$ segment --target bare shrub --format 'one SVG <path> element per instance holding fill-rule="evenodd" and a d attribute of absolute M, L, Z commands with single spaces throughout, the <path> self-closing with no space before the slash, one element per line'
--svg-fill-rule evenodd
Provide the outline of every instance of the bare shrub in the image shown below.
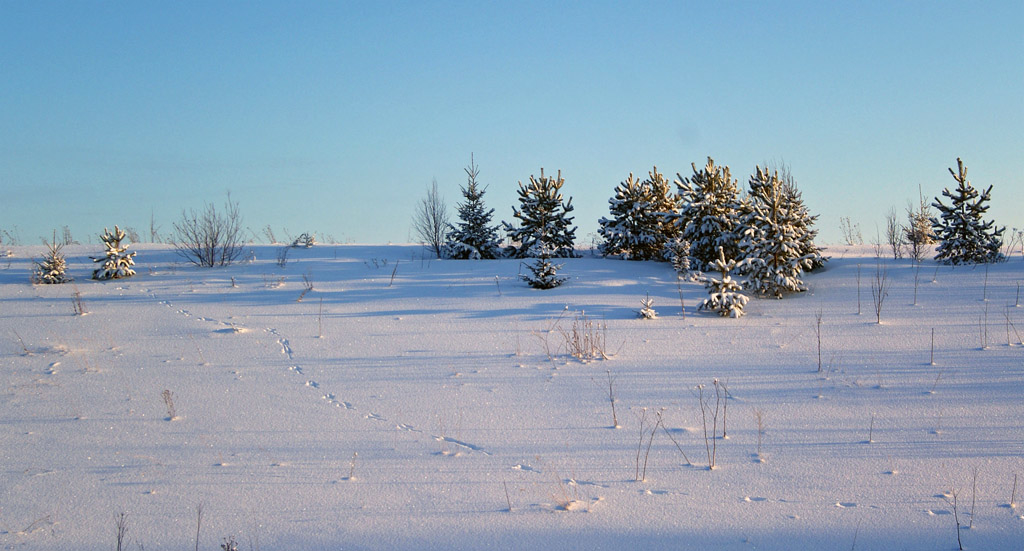
<path fill-rule="evenodd" d="M 164 401 L 167 411 L 168 415 L 166 420 L 173 421 L 178 419 L 176 412 L 175 406 L 173 400 L 173 393 L 169 390 L 165 389 L 161 395 Z"/>
<path fill-rule="evenodd" d="M 434 180 L 431 187 L 427 190 L 427 196 L 421 200 L 413 216 L 412 229 L 415 238 L 433 251 L 437 258 L 441 258 L 442 249 L 445 244 L 447 233 L 449 229 L 449 217 L 444 199 L 439 193 L 437 181 Z"/>
<path fill-rule="evenodd" d="M 115 515 L 116 541 L 116 551 L 122 551 L 127 543 L 127 536 L 128 528 L 127 515 L 124 511 Z"/>
<path fill-rule="evenodd" d="M 721 406 L 723 399 L 722 392 L 724 387 L 719 383 L 718 379 L 713 379 L 713 386 L 715 390 L 714 404 L 710 404 L 710 397 L 706 399 L 704 395 L 705 384 L 697 385 L 698 395 L 698 399 L 701 410 L 702 417 L 704 438 L 706 446 L 708 465 L 708 470 L 714 470 L 716 466 L 718 423 L 719 412 L 723 411 L 723 439 L 724 437 L 724 413 Z M 711 417 L 712 426 L 710 436 L 708 432 L 708 417 Z"/>
<path fill-rule="evenodd" d="M 881 324 L 880 315 L 884 301 L 887 296 L 890 284 L 888 280 L 887 269 L 882 263 L 881 258 L 876 258 L 876 268 L 875 273 L 871 281 L 871 291 L 874 309 L 876 314 L 876 323 Z"/>
<path fill-rule="evenodd" d="M 909 205 L 906 210 L 907 224 L 904 228 L 904 238 L 908 245 L 909 253 L 914 260 L 919 263 L 924 259 L 928 246 L 934 243 L 934 236 L 931 225 L 932 210 L 921 192 L 919 186 L 919 201 L 917 206 Z"/>
<path fill-rule="evenodd" d="M 862 233 L 858 223 L 852 223 L 850 217 L 840 217 L 840 232 L 846 245 L 856 245 L 864 243 Z"/>
<path fill-rule="evenodd" d="M 239 211 L 237 202 L 232 202 L 229 194 L 222 211 L 218 211 L 214 204 L 208 203 L 202 211 L 191 210 L 182 212 L 181 220 L 173 224 L 174 232 L 172 243 L 177 253 L 195 265 L 203 267 L 225 266 L 240 258 L 242 254 L 245 241 L 241 215 Z"/>
<path fill-rule="evenodd" d="M 308 272 L 302 276 L 303 280 L 303 289 L 298 298 L 297 297 L 297 302 L 301 302 L 304 297 L 308 293 L 313 290 L 313 282 L 311 273 Z"/>
<path fill-rule="evenodd" d="M 885 239 L 891 250 L 894 259 L 898 259 L 902 258 L 905 241 L 904 228 L 900 223 L 898 215 L 895 209 L 890 209 L 886 216 L 886 222 Z"/>
<path fill-rule="evenodd" d="M 83 300 L 80 292 L 76 285 L 74 287 L 74 291 L 72 295 L 72 299 L 73 311 L 75 315 L 84 315 L 89 312 L 85 308 Z"/>

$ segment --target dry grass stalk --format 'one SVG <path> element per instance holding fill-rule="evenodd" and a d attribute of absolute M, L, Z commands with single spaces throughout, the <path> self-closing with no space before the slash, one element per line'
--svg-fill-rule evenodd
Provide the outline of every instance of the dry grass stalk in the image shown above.
<path fill-rule="evenodd" d="M 559 331 L 563 338 L 569 355 L 583 362 L 610 358 L 606 352 L 606 343 L 607 323 L 595 322 L 582 312 L 573 318 L 571 326 L 568 330 L 559 328 Z"/>
<path fill-rule="evenodd" d="M 660 411 L 656 414 L 658 418 L 658 423 L 662 428 L 665 433 L 673 443 L 681 454 L 686 462 L 687 466 L 692 465 L 692 463 L 677 441 L 668 429 L 664 423 L 662 417 L 662 412 Z"/>

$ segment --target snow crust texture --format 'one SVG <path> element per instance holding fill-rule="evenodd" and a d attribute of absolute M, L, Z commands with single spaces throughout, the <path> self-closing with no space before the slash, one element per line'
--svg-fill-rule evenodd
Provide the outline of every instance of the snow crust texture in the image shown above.
<path fill-rule="evenodd" d="M 0 266 L 0 550 L 114 549 L 116 513 L 127 513 L 127 549 L 193 549 L 198 505 L 203 504 L 198 548 L 212 550 L 232 536 L 240 549 L 730 549 L 957 549 L 957 520 L 965 549 L 1020 549 L 1024 534 L 1024 368 L 1024 308 L 1018 295 L 1024 259 L 977 267 L 875 258 L 869 247 L 830 247 L 827 268 L 804 276 L 807 292 L 781 299 L 751 299 L 738 319 L 696 310 L 708 293 L 698 282 L 680 282 L 670 264 L 592 258 L 564 258 L 564 285 L 539 292 L 520 280 L 521 260 L 431 260 L 419 246 L 320 245 L 292 250 L 286 268 L 276 265 L 276 246 L 251 246 L 255 260 L 213 270 L 187 265 L 168 246 L 133 244 L 138 253 L 134 278 L 102 282 L 88 279 L 96 246 L 64 247 L 71 285 L 32 285 L 29 278 L 42 247 L 18 247 Z M 595 319 L 602 359 L 582 362 L 569 354 L 575 318 Z M 707 441 L 696 386 L 718 379 L 727 390 L 724 406 Z M 882 261 L 891 284 L 880 323 L 875 323 L 867 274 Z M 659 309 L 655 319 L 639 319 L 637 303 L 648 296 Z M 716 449 L 715 469 L 707 469 L 710 446 Z M 88 314 L 76 315 L 75 293 Z"/>

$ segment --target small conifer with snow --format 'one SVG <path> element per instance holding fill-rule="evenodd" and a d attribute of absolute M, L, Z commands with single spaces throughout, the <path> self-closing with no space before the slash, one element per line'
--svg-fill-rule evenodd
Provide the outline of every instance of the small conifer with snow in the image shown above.
<path fill-rule="evenodd" d="M 932 227 L 939 242 L 936 259 L 946 264 L 987 263 L 1001 260 L 1002 234 L 1005 228 L 996 227 L 993 221 L 984 221 L 982 218 L 988 208 L 992 186 L 980 194 L 967 179 L 967 168 L 958 157 L 958 172 L 948 169 L 958 185 L 955 190 L 944 189 L 942 194 L 950 199 L 951 203 L 948 207 L 938 197 L 932 205 L 939 211 L 940 217 L 931 219 Z"/>
<path fill-rule="evenodd" d="M 691 270 L 690 247 L 690 243 L 681 237 L 676 236 L 666 243 L 663 255 L 672 265 L 675 271 L 679 274 L 687 274 Z"/>
<path fill-rule="evenodd" d="M 666 242 L 675 237 L 678 231 L 672 221 L 675 215 L 676 199 L 670 192 L 668 182 L 655 166 L 649 173 L 649 178 L 639 183 L 630 173 L 628 179 L 615 188 L 615 195 L 609 199 L 610 218 L 601 218 L 599 233 L 604 240 L 600 248 L 602 256 L 615 256 L 632 260 L 663 260 Z"/>
<path fill-rule="evenodd" d="M 722 274 L 721 279 L 705 276 L 700 279 L 709 291 L 709 297 L 699 305 L 698 310 L 707 310 L 715 312 L 724 317 L 726 316 L 737 318 L 744 314 L 744 308 L 749 298 L 742 293 L 740 284 L 731 278 L 730 273 L 736 266 L 736 260 L 726 260 L 723 248 L 719 248 L 719 257 L 712 265 L 712 269 Z"/>
<path fill-rule="evenodd" d="M 477 181 L 479 170 L 471 157 L 471 165 L 464 169 L 468 178 L 467 185 L 461 188 L 465 202 L 458 205 L 459 226 L 450 225 L 444 252 L 446 257 L 456 259 L 495 259 L 501 256 L 500 243 L 497 227 L 490 224 L 495 209 L 486 209 L 482 198 L 487 188 L 480 187 Z"/>
<path fill-rule="evenodd" d="M 737 258 L 739 237 L 737 232 L 741 207 L 736 180 L 732 179 L 728 167 L 716 166 L 710 156 L 705 167 L 699 170 L 691 163 L 694 174 L 689 178 L 678 177 L 676 181 L 680 199 L 679 213 L 676 223 L 682 237 L 691 243 L 691 256 L 696 270 L 707 270 L 716 261 L 718 248 L 723 248 L 728 258 Z"/>
<path fill-rule="evenodd" d="M 531 287 L 539 289 L 550 289 L 559 286 L 569 278 L 558 276 L 558 271 L 564 266 L 561 264 L 555 264 L 550 261 L 550 255 L 546 249 L 541 251 L 540 256 L 531 264 L 526 267 L 530 270 L 530 274 L 521 274 L 520 278 L 527 282 Z"/>
<path fill-rule="evenodd" d="M 40 284 L 60 284 L 72 281 L 72 278 L 66 275 L 66 260 L 62 252 L 63 245 L 57 242 L 54 233 L 54 240 L 50 243 L 45 243 L 47 247 L 47 251 L 40 262 L 36 262 L 36 268 L 32 278 L 33 282 Z"/>
<path fill-rule="evenodd" d="M 294 248 L 311 248 L 316 245 L 315 234 L 304 232 L 296 238 L 293 242 L 291 246 Z"/>
<path fill-rule="evenodd" d="M 657 316 L 657 312 L 653 308 L 653 299 L 650 298 L 648 293 L 643 300 L 641 298 L 641 303 L 642 307 L 638 314 L 640 318 L 645 319 L 655 319 Z"/>
<path fill-rule="evenodd" d="M 507 222 L 502 223 L 510 240 L 518 244 L 510 247 L 510 254 L 517 258 L 540 257 L 542 253 L 555 257 L 572 258 L 576 256 L 574 245 L 576 227 L 572 225 L 573 218 L 567 215 L 573 211 L 572 198 L 563 203 L 561 191 L 564 181 L 559 170 L 556 178 L 545 176 L 542 167 L 540 179 L 531 175 L 528 186 L 519 182 L 519 193 L 520 209 L 513 208 L 513 216 L 520 221 L 518 228 Z"/>
<path fill-rule="evenodd" d="M 812 268 L 812 255 L 804 254 L 802 244 L 801 212 L 794 210 L 795 204 L 776 171 L 770 174 L 759 166 L 749 180 L 749 190 L 743 219 L 739 229 L 741 236 L 740 249 L 744 259 L 739 264 L 739 269 L 748 275 L 746 287 L 761 295 L 782 298 L 784 292 L 801 292 L 807 289 L 801 278 L 804 271 Z"/>
<path fill-rule="evenodd" d="M 106 249 L 104 257 L 93 258 L 94 262 L 102 263 L 101 267 L 94 270 L 93 279 L 100 280 L 105 280 L 125 278 L 135 275 L 133 258 L 136 252 L 127 253 L 127 245 L 120 244 L 126 237 L 125 232 L 115 225 L 115 231 L 111 232 L 105 228 L 103 233 L 100 237 Z"/>

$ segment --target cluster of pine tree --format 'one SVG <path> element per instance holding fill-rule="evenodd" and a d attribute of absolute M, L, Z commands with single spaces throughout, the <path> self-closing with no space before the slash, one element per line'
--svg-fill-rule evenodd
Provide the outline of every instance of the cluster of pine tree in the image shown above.
<path fill-rule="evenodd" d="M 814 244 L 816 216 L 810 215 L 795 184 L 786 171 L 782 177 L 759 167 L 750 179 L 748 192 L 742 194 L 728 167 L 717 166 L 710 157 L 702 170 L 691 164 L 693 175 L 685 178 L 677 174 L 674 193 L 668 180 L 654 167 L 642 181 L 631 175 L 617 186 L 609 202 L 610 216 L 601 219 L 599 233 L 603 240 L 598 251 L 605 256 L 636 260 L 668 260 L 679 272 L 714 269 L 731 262 L 736 271 L 747 276 L 746 286 L 758 294 L 780 297 L 786 292 L 805 291 L 801 273 L 822 266 L 825 259 Z M 513 207 L 514 223 L 502 222 L 500 226 L 511 244 L 502 250 L 497 227 L 491 223 L 494 210 L 485 208 L 483 201 L 484 190 L 477 181 L 479 170 L 473 162 L 465 169 L 469 182 L 461 189 L 465 201 L 458 206 L 459 224 L 449 226 L 444 254 L 450 258 L 498 258 L 504 256 L 539 259 L 526 280 L 535 287 L 550 288 L 565 280 L 557 276 L 558 267 L 548 259 L 576 257 L 572 199 L 563 200 L 561 171 L 554 177 L 546 176 L 542 168 L 539 179 L 531 175 L 528 184 L 519 182 L 519 207 Z"/>
<path fill-rule="evenodd" d="M 615 188 L 613 197 L 609 199 L 610 217 L 599 219 L 599 234 L 603 239 L 598 251 L 604 256 L 613 256 L 633 260 L 654 260 L 669 259 L 667 245 L 678 237 L 679 232 L 670 215 L 675 212 L 677 199 L 670 189 L 670 185 L 655 166 L 649 173 L 649 177 L 642 181 L 635 180 L 631 172 L 627 180 Z"/>
<path fill-rule="evenodd" d="M 691 163 L 693 174 L 689 178 L 677 174 L 675 193 L 671 193 L 667 183 L 655 166 L 647 180 L 638 183 L 632 176 L 616 187 L 614 196 L 609 200 L 610 217 L 600 219 L 600 233 L 605 241 L 599 250 L 603 255 L 638 260 L 671 260 L 677 270 L 719 271 L 724 264 L 747 276 L 746 287 L 761 295 L 780 297 L 786 292 L 798 292 L 806 289 L 800 278 L 802 273 L 822 266 L 826 259 L 821 254 L 822 249 L 814 245 L 816 216 L 809 213 L 795 183 L 786 170 L 782 177 L 758 166 L 750 179 L 748 190 L 743 194 L 727 166 L 717 166 L 710 157 L 702 169 Z"/>
<path fill-rule="evenodd" d="M 126 238 L 125 232 L 115 225 L 115 230 L 111 233 L 106 227 L 100 238 L 105 248 L 105 256 L 92 258 L 93 262 L 102 263 L 101 267 L 93 271 L 93 279 L 104 280 L 126 278 L 136 274 L 133 268 L 135 252 L 127 253 L 128 245 L 122 245 L 122 241 Z M 32 282 L 40 284 L 60 284 L 73 281 L 71 277 L 67 275 L 67 263 L 62 251 L 63 245 L 56 240 L 56 231 L 52 243 L 44 243 L 47 247 L 47 251 L 41 260 L 36 262 L 36 266 L 32 276 Z"/>
<path fill-rule="evenodd" d="M 556 274 L 562 266 L 549 261 L 553 257 L 568 258 L 575 257 L 575 228 L 572 224 L 573 218 L 569 215 L 573 210 L 571 197 L 565 202 L 561 192 L 564 181 L 559 170 L 555 178 L 545 175 L 542 167 L 539 179 L 531 175 L 528 184 L 519 183 L 519 208 L 513 207 L 513 216 L 518 223 L 501 222 L 501 227 L 511 244 L 502 249 L 498 226 L 491 223 L 494 211 L 485 207 L 483 200 L 485 190 L 478 182 L 479 170 L 471 156 L 471 165 L 465 169 L 468 179 L 466 186 L 461 188 L 465 201 L 458 205 L 458 225 L 449 224 L 443 251 L 445 257 L 455 259 L 492 259 L 506 257 L 538 259 L 533 266 L 529 266 L 530 274 L 522 276 L 531 286 L 543 289 L 556 287 L 567 279 Z"/>

